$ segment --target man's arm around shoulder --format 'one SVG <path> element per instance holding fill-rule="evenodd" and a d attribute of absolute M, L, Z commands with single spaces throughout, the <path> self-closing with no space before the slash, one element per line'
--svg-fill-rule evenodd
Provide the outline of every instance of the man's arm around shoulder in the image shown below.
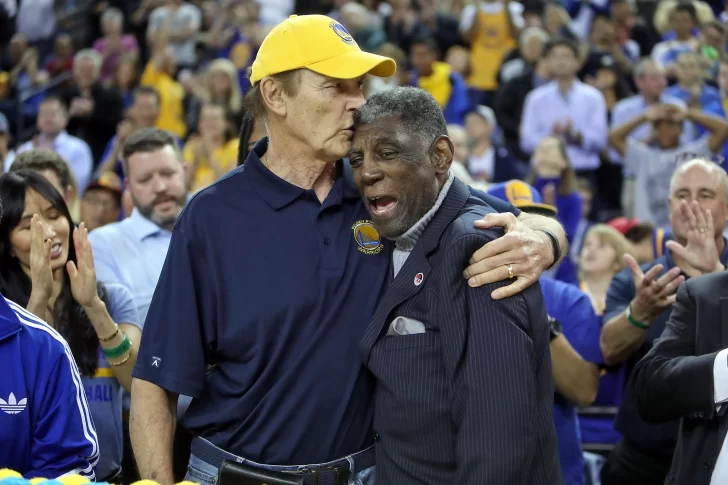
<path fill-rule="evenodd" d="M 480 233 L 458 236 L 447 248 L 442 263 L 447 268 L 438 284 L 439 302 L 435 310 L 438 321 L 447 323 L 440 327 L 445 365 L 451 381 L 453 401 L 452 416 L 457 432 L 455 444 L 457 470 L 453 483 L 464 485 L 491 483 L 526 483 L 529 477 L 527 463 L 533 463 L 543 443 L 534 427 L 533 418 L 538 415 L 538 400 L 547 399 L 549 421 L 553 388 L 551 382 L 549 360 L 540 372 L 547 372 L 548 389 L 544 395 L 537 389 L 542 385 L 534 365 L 536 352 L 548 356 L 548 325 L 530 322 L 527 300 L 534 294 L 540 295 L 540 286 L 534 285 L 518 295 L 500 300 L 492 300 L 490 292 L 508 282 L 487 284 L 477 288 L 469 287 L 457 269 L 466 263 L 472 251 L 489 240 Z"/>
<path fill-rule="evenodd" d="M 638 410 L 643 419 L 649 422 L 667 422 L 696 413 L 702 413 L 702 417 L 711 419 L 715 412 L 713 377 L 713 369 L 717 352 L 700 356 L 696 355 L 696 339 L 697 313 L 696 296 L 691 293 L 697 280 L 691 280 L 680 287 L 670 317 L 660 338 L 649 352 L 635 367 L 630 383 Z"/>

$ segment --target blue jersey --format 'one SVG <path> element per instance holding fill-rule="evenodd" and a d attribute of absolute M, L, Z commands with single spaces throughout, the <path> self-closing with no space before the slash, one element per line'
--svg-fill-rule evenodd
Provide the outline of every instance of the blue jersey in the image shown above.
<path fill-rule="evenodd" d="M 95 480 L 94 468 L 99 460 L 98 442 L 79 372 L 67 343 L 54 329 L 18 305 L 0 296 L 0 367 L 2 374 L 0 381 L 0 469 L 7 468 L 17 471 L 27 478 L 55 478 L 67 474 L 79 474 L 90 480 Z"/>

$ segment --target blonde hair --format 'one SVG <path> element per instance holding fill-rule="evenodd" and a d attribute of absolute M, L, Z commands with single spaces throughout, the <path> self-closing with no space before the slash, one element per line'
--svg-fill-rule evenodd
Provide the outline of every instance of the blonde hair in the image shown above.
<path fill-rule="evenodd" d="M 608 225 L 604 224 L 594 224 L 587 232 L 584 238 L 585 243 L 590 236 L 596 236 L 601 242 L 605 243 L 613 248 L 615 252 L 615 259 L 614 263 L 617 267 L 615 274 L 625 268 L 624 258 L 625 254 L 633 254 L 634 249 L 632 245 L 620 232 Z M 580 267 L 578 274 L 580 281 L 584 276 L 583 272 Z"/>
<path fill-rule="evenodd" d="M 242 106 L 242 94 L 239 83 L 238 76 L 238 72 L 234 64 L 229 59 L 217 59 L 210 62 L 207 71 L 207 76 L 208 88 L 209 90 L 211 75 L 217 72 L 224 74 L 229 78 L 230 86 L 230 96 L 226 108 L 233 113 L 240 113 Z"/>

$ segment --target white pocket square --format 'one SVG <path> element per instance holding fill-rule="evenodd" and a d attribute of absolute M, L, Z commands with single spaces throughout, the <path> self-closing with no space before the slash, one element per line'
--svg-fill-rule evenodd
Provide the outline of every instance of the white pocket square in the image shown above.
<path fill-rule="evenodd" d="M 421 322 L 415 319 L 399 316 L 392 321 L 388 329 L 387 336 L 408 335 L 426 333 L 425 325 Z"/>

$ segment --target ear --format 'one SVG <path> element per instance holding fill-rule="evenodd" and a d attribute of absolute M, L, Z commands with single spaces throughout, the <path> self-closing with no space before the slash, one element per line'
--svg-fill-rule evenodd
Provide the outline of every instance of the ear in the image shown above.
<path fill-rule="evenodd" d="M 278 81 L 270 77 L 265 77 L 260 82 L 260 93 L 264 103 L 269 110 L 277 115 L 282 117 L 286 115 L 287 109 L 286 99 L 281 86 Z"/>
<path fill-rule="evenodd" d="M 446 174 L 452 163 L 453 159 L 454 147 L 452 142 L 448 136 L 442 135 L 435 142 L 433 146 L 433 152 L 431 158 L 437 174 Z"/>

